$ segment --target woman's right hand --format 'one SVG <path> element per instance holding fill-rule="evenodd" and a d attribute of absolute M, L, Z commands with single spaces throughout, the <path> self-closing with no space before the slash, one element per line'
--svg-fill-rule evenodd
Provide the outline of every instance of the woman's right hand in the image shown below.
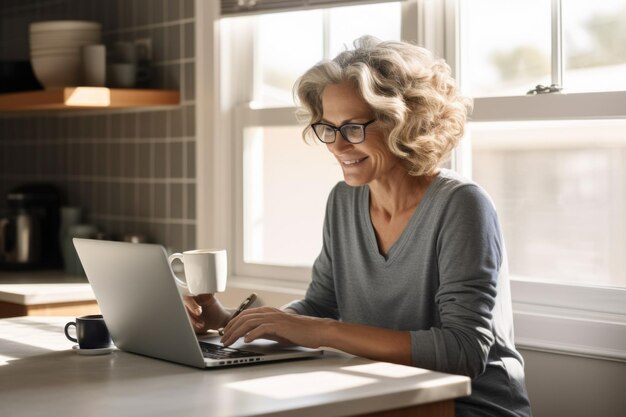
<path fill-rule="evenodd" d="M 226 325 L 230 319 L 231 313 L 223 307 L 217 298 L 212 294 L 202 294 L 195 296 L 184 295 L 183 299 L 186 309 L 191 320 L 196 334 L 203 334 L 212 329 L 218 329 Z"/>

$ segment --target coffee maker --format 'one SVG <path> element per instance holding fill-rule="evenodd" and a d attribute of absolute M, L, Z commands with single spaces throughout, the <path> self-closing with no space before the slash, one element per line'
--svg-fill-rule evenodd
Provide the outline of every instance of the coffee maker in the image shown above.
<path fill-rule="evenodd" d="M 62 262 L 59 240 L 61 194 L 57 188 L 48 184 L 28 184 L 13 189 L 6 195 L 7 210 L 0 218 L 0 270 L 28 270 L 46 268 L 61 268 Z"/>

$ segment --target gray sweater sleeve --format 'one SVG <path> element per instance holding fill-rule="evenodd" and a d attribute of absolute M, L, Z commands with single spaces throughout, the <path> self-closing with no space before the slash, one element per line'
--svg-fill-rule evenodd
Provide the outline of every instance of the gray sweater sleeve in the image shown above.
<path fill-rule="evenodd" d="M 435 300 L 442 325 L 430 329 L 411 332 L 412 350 L 412 359 L 415 366 L 474 377 L 478 376 L 484 371 L 494 338 L 492 330 L 492 311 L 495 304 L 497 278 L 502 261 L 501 236 L 495 209 L 488 197 L 475 185 L 466 185 L 457 189 L 448 201 L 441 218 L 437 239 L 437 255 L 440 281 Z"/>

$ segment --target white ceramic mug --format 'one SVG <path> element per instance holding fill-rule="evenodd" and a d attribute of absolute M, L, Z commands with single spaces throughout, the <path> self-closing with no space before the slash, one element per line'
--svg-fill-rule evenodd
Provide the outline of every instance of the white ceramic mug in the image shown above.
<path fill-rule="evenodd" d="M 190 294 L 195 295 L 222 292 L 226 290 L 227 276 L 227 254 L 225 249 L 197 249 L 173 254 L 169 256 L 168 260 L 171 265 L 174 260 L 180 259 L 184 265 L 185 277 L 185 282 L 174 275 L 177 284 Z"/>

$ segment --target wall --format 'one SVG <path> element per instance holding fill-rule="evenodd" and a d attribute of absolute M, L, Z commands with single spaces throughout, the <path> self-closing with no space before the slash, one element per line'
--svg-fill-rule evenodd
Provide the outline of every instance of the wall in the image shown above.
<path fill-rule="evenodd" d="M 527 350 L 521 349 L 525 362 L 526 380 L 533 411 L 535 417 L 623 417 L 626 409 L 626 396 L 623 391 L 626 386 L 626 363 Z"/>
<path fill-rule="evenodd" d="M 152 43 L 151 76 L 145 87 L 180 89 L 183 105 L 169 108 L 80 113 L 0 114 L 0 208 L 5 207 L 5 193 L 18 184 L 45 181 L 59 186 L 66 194 L 66 204 L 83 206 L 86 211 L 86 221 L 96 224 L 100 229 L 114 236 L 120 236 L 126 233 L 142 233 L 175 251 L 195 247 L 195 82 L 195 24 L 193 0 L 125 0 L 110 1 L 89 0 L 8 0 L 0 3 L 0 60 L 25 60 L 29 59 L 28 42 L 28 25 L 31 21 L 69 19 L 100 21 L 103 25 L 103 42 L 110 48 L 118 41 L 150 38 Z"/>

